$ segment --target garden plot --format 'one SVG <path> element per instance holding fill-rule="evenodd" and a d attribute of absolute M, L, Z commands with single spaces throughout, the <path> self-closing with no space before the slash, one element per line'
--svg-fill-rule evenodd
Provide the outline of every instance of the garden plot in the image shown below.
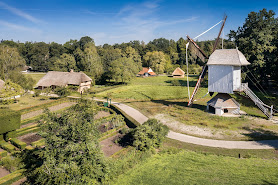
<path fill-rule="evenodd" d="M 36 133 L 29 133 L 27 134 L 16 138 L 19 140 L 26 143 L 28 145 L 29 145 L 34 142 L 42 139 L 43 138 Z"/>
<path fill-rule="evenodd" d="M 124 148 L 121 146 L 116 142 L 122 135 L 118 133 L 118 134 L 115 135 L 106 139 L 101 141 L 100 143 L 102 151 L 103 151 L 104 155 L 108 157 L 121 150 L 122 149 Z"/>
<path fill-rule="evenodd" d="M 9 174 L 10 174 L 10 172 L 4 168 L 2 167 L 0 167 L 0 178 L 1 178 Z"/>

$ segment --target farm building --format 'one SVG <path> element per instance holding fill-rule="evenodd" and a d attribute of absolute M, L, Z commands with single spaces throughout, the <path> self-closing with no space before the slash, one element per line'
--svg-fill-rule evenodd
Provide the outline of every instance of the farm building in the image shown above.
<path fill-rule="evenodd" d="M 5 86 L 5 82 L 4 81 L 0 79 L 0 89 L 1 91 L 4 87 Z"/>
<path fill-rule="evenodd" d="M 141 71 L 136 75 L 138 76 L 145 77 L 152 76 L 156 76 L 156 72 L 155 74 L 152 69 L 149 67 L 143 67 L 142 71 Z"/>
<path fill-rule="evenodd" d="M 241 86 L 241 66 L 249 65 L 250 64 L 246 59 L 242 53 L 237 49 L 220 49 L 214 51 L 209 58 L 207 65 L 208 67 L 208 91 L 211 92 L 226 93 L 233 94 L 234 91 L 239 91 Z"/>
<path fill-rule="evenodd" d="M 239 103 L 234 100 L 229 94 L 223 93 L 219 93 L 209 101 L 207 103 L 207 110 L 211 111 L 209 112 L 214 112 L 215 114 L 220 116 L 224 114 L 222 113 L 231 113 L 235 114 L 239 113 L 240 109 L 240 107 Z"/>
<path fill-rule="evenodd" d="M 73 72 L 73 70 L 72 70 L 69 72 L 49 71 L 45 76 L 38 81 L 37 86 L 38 89 L 42 89 L 47 87 L 51 87 L 54 88 L 58 86 L 63 87 L 65 87 L 69 85 L 78 86 L 78 92 L 82 93 L 85 90 L 90 88 L 91 86 L 92 79 L 82 72 Z"/>
<path fill-rule="evenodd" d="M 185 72 L 181 69 L 178 67 L 177 67 L 172 74 L 173 77 L 176 78 L 184 78 L 184 76 Z"/>

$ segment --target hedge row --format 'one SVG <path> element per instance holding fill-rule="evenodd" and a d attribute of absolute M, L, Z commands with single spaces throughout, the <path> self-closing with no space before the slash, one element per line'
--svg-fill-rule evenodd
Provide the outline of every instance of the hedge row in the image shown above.
<path fill-rule="evenodd" d="M 1 178 L 0 179 L 0 184 L 3 185 L 9 185 L 17 181 L 23 177 L 23 175 L 24 169 L 20 169 L 22 170 L 18 170 Z"/>
<path fill-rule="evenodd" d="M 0 152 L 0 157 L 3 158 L 1 157 L 6 157 L 7 155 L 7 151 L 3 150 L 5 151 Z"/>
<path fill-rule="evenodd" d="M 6 133 L 20 128 L 21 115 L 20 112 L 9 109 L 0 109 L 0 134 Z"/>
<path fill-rule="evenodd" d="M 127 114 L 122 110 L 116 106 L 112 104 L 111 103 L 110 107 L 113 110 L 117 113 L 123 115 L 123 116 L 125 119 L 126 124 L 131 128 L 134 128 L 140 125 L 140 123 L 138 122 L 133 118 Z"/>
<path fill-rule="evenodd" d="M 5 150 L 9 152 L 13 152 L 15 149 L 15 147 L 9 143 L 4 141 L 1 141 L 0 143 L 0 147 Z"/>
<path fill-rule="evenodd" d="M 20 136 L 30 133 L 36 132 L 40 130 L 40 126 L 39 128 L 38 124 L 35 124 L 33 125 L 19 129 L 15 131 L 11 132 L 10 132 L 7 134 L 5 139 L 8 140 L 11 138 L 19 137 Z"/>
<path fill-rule="evenodd" d="M 45 145 L 45 139 L 40 139 L 40 140 L 32 142 L 31 145 L 31 146 L 36 147 L 40 147 L 44 145 Z"/>
<path fill-rule="evenodd" d="M 11 138 L 13 139 L 10 139 L 10 142 L 15 146 L 18 148 L 22 149 L 26 149 L 24 148 L 28 145 L 26 143 L 15 138 Z"/>
<path fill-rule="evenodd" d="M 117 134 L 118 132 L 116 131 L 118 131 L 126 126 L 125 124 L 121 126 L 110 130 L 101 134 L 101 138 L 98 140 L 100 141 L 104 140 Z"/>
<path fill-rule="evenodd" d="M 42 109 L 48 107 L 63 103 L 65 102 L 72 101 L 71 99 L 67 98 L 61 98 L 63 99 L 54 100 L 50 102 L 38 105 L 37 105 L 30 107 L 24 108 L 19 110 L 20 113 L 21 111 L 21 114 L 25 114 L 30 112 Z"/>

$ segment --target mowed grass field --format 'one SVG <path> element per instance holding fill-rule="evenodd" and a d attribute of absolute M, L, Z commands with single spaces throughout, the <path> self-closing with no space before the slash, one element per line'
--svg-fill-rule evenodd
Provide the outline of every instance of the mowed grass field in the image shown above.
<path fill-rule="evenodd" d="M 129 82 L 128 84 L 96 94 L 97 97 L 106 97 L 108 96 L 115 100 L 123 101 L 126 100 L 132 101 L 133 100 L 141 101 L 158 100 L 181 99 L 188 99 L 187 87 L 186 84 L 187 82 L 185 78 L 181 79 L 182 78 L 173 78 L 165 76 L 157 76 L 159 77 L 140 78 L 138 77 Z M 193 91 L 195 84 L 197 80 L 197 77 L 190 77 L 190 88 L 191 92 Z M 197 97 L 205 95 L 207 90 L 206 88 L 200 88 L 199 95 L 198 93 Z"/>
<path fill-rule="evenodd" d="M 32 77 L 35 81 L 35 85 L 43 76 L 45 76 L 46 73 L 23 73 L 24 75 Z"/>
<path fill-rule="evenodd" d="M 152 185 L 161 184 L 236 184 L 278 184 L 278 160 L 268 160 L 256 158 L 241 159 L 223 156 L 219 156 L 207 154 L 203 154 L 189 151 L 180 151 L 180 152 L 172 154 L 167 153 L 157 154 L 147 160 L 139 164 L 119 177 L 115 183 L 116 185 L 129 184 L 135 184 L 137 185 L 142 184 L 146 185 L 148 184 Z"/>

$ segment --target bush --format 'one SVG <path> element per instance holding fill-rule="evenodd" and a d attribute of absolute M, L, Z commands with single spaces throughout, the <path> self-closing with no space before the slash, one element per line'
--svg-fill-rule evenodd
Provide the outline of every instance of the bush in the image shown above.
<path fill-rule="evenodd" d="M 68 89 L 64 87 L 57 87 L 57 89 L 56 87 L 54 91 L 55 93 L 55 94 L 59 95 L 61 97 L 65 97 L 69 95 L 70 95 L 70 93 Z"/>
<path fill-rule="evenodd" d="M 161 147 L 162 142 L 168 133 L 169 132 L 169 128 L 161 123 L 160 123 L 155 119 L 149 119 L 148 121 L 139 126 L 133 130 L 131 134 L 132 136 L 133 146 L 140 150 L 147 150 L 159 147 L 160 145 Z"/>
<path fill-rule="evenodd" d="M 6 133 L 20 128 L 21 115 L 19 111 L 15 111 L 8 109 L 0 109 L 0 134 Z"/>

